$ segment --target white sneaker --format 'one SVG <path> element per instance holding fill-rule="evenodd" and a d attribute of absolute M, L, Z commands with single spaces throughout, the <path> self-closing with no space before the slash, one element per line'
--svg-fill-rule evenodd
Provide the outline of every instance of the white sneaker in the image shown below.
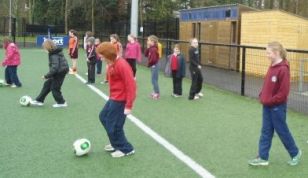
<path fill-rule="evenodd" d="M 178 95 L 173 93 L 172 95 L 174 98 L 178 98 L 182 96 L 180 95 Z"/>
<path fill-rule="evenodd" d="M 14 84 L 13 84 L 9 87 L 13 88 L 17 88 L 18 87 Z"/>
<path fill-rule="evenodd" d="M 197 94 L 194 98 L 194 100 L 199 100 L 200 98 Z"/>
<path fill-rule="evenodd" d="M 54 104 L 53 107 L 56 108 L 60 108 L 67 107 L 68 106 L 66 102 L 63 104 Z"/>
<path fill-rule="evenodd" d="M 109 144 L 105 146 L 104 149 L 105 151 L 110 152 L 112 152 L 116 150 L 111 146 L 113 145 Z"/>
<path fill-rule="evenodd" d="M 39 106 L 40 107 L 44 105 L 44 103 L 34 100 L 32 100 L 31 102 L 30 100 L 30 105 L 35 106 Z"/>
<path fill-rule="evenodd" d="M 133 149 L 131 152 L 130 152 L 126 154 L 120 151 L 121 150 L 116 150 L 115 152 L 111 153 L 111 156 L 114 158 L 121 158 L 121 157 L 133 155 L 135 152 Z"/>
<path fill-rule="evenodd" d="M 201 93 L 196 94 L 200 97 L 203 97 L 204 95 L 204 94 L 200 92 Z"/>

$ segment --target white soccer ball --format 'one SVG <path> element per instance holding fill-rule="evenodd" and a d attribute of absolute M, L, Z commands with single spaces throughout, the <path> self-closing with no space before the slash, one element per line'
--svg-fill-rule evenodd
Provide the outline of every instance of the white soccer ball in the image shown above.
<path fill-rule="evenodd" d="M 31 97 L 27 96 L 22 96 L 19 101 L 22 106 L 30 106 L 32 100 Z"/>
<path fill-rule="evenodd" d="M 73 143 L 73 147 L 75 155 L 77 156 L 81 156 L 85 155 L 89 153 L 91 149 L 91 144 L 89 140 L 84 138 L 80 139 L 78 139 Z"/>

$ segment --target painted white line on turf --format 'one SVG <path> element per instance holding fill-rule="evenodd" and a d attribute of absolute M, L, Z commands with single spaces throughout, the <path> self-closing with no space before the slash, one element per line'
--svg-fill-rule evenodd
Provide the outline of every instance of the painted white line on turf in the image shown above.
<path fill-rule="evenodd" d="M 132 115 L 128 115 L 127 118 L 132 122 L 144 132 L 151 137 L 157 142 L 164 147 L 171 153 L 180 160 L 193 170 L 195 172 L 203 178 L 215 178 L 215 176 L 213 175 L 199 164 L 176 147 L 156 132 L 146 125 L 141 121 L 139 119 Z M 87 85 L 89 88 L 100 96 L 105 100 L 108 101 L 109 97 L 103 93 L 103 92 L 94 86 L 92 85 Z M 84 78 L 77 74 L 75 74 L 76 78 L 80 80 L 81 82 L 86 83 L 86 81 Z"/>

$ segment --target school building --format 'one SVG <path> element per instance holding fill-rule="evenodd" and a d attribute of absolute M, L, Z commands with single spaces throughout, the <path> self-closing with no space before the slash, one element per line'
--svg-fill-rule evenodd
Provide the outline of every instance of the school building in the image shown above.
<path fill-rule="evenodd" d="M 280 41 L 286 48 L 297 49 L 308 49 L 308 20 L 299 16 L 279 10 L 271 10 L 261 11 L 239 4 L 232 4 L 234 5 L 215 6 L 193 9 L 180 10 L 180 40 L 189 40 L 192 38 L 198 38 L 201 42 L 227 44 L 236 44 L 265 47 L 270 41 Z M 240 49 L 214 45 L 202 45 L 201 52 L 201 62 L 204 65 L 239 71 L 241 70 L 241 53 Z M 246 56 L 246 69 L 247 73 L 257 76 L 264 76 L 269 64 L 264 51 L 258 50 L 248 49 Z M 289 58 L 293 79 L 299 78 L 303 71 L 308 73 L 308 54 L 289 53 Z M 184 45 L 182 50 L 187 51 L 190 45 Z"/>
<path fill-rule="evenodd" d="M 308 49 L 308 20 L 304 18 L 284 11 L 278 10 L 270 10 L 266 11 L 252 12 L 247 12 L 242 14 L 241 37 L 241 45 L 266 46 L 268 42 L 274 41 L 278 41 L 282 43 L 285 48 L 292 49 Z M 260 52 L 260 50 L 250 50 L 246 52 L 248 56 L 246 59 L 246 70 L 248 73 L 260 76 L 264 76 L 269 64 L 267 57 L 265 56 L 265 52 Z M 297 80 L 303 72 L 308 73 L 308 54 L 304 54 L 288 52 L 288 59 L 290 63 L 291 71 L 291 76 L 293 80 Z"/>
<path fill-rule="evenodd" d="M 234 5 L 214 6 L 201 8 L 180 10 L 180 15 L 180 35 L 179 33 L 180 40 L 189 40 L 192 38 L 197 38 L 201 41 L 211 43 L 234 44 L 240 44 L 241 32 L 241 13 L 248 11 L 256 11 L 249 7 L 243 5 L 237 4 L 233 4 Z M 201 63 L 204 65 L 208 65 L 226 69 L 239 70 L 239 50 L 235 48 L 226 47 L 212 46 L 207 45 L 202 47 L 201 52 Z M 187 51 L 188 45 L 183 46 L 183 50 Z"/>

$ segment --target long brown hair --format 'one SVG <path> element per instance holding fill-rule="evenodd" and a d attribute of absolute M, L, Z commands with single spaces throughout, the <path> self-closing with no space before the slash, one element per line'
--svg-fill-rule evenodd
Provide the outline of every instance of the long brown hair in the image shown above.
<path fill-rule="evenodd" d="M 110 38 L 114 38 L 117 42 L 120 42 L 120 39 L 118 35 L 116 34 L 112 34 L 111 33 Z"/>
<path fill-rule="evenodd" d="M 77 36 L 77 31 L 73 29 L 69 30 L 69 32 L 70 32 L 75 36 Z"/>

